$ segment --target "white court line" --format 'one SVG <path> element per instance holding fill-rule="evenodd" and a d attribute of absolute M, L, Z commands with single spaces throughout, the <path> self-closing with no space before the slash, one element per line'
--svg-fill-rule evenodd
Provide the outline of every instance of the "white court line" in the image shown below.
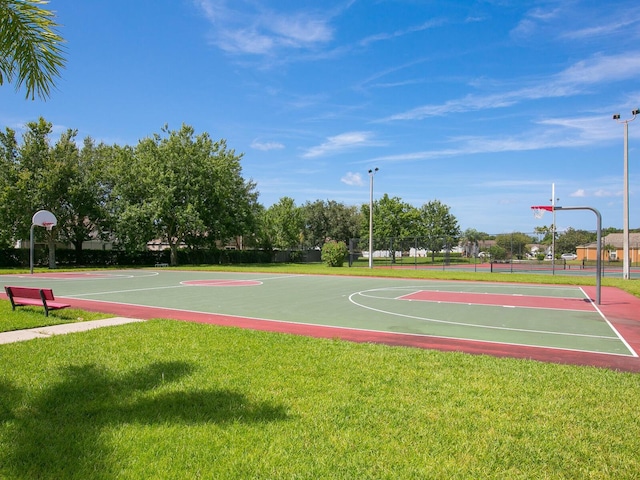
<path fill-rule="evenodd" d="M 591 302 L 593 306 L 603 319 L 607 323 L 611 329 L 617 336 L 621 342 L 625 345 L 634 357 L 638 357 L 638 355 L 635 351 L 614 326 L 603 313 L 600 309 L 591 299 L 585 292 L 581 286 L 579 290 L 582 290 L 586 298 Z"/>
<path fill-rule="evenodd" d="M 120 290 L 100 292 L 87 293 L 83 294 L 67 295 L 61 296 L 61 298 L 75 298 L 88 297 L 96 295 L 105 295 L 121 293 L 125 293 L 138 292 L 158 290 L 178 288 L 184 288 L 187 286 L 178 284 L 180 285 L 176 285 L 157 287 L 153 287 L 136 289 Z"/>

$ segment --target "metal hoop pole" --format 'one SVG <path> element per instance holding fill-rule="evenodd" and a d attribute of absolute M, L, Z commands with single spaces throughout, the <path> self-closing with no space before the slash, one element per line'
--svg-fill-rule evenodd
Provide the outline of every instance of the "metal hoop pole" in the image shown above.
<path fill-rule="evenodd" d="M 30 230 L 30 274 L 33 274 L 34 264 L 34 229 L 35 225 L 33 224 L 32 223 Z"/>
<path fill-rule="evenodd" d="M 375 174 L 379 169 L 376 167 L 375 169 L 371 169 L 368 171 L 370 179 L 370 190 L 369 213 L 369 261 L 368 265 L 371 270 L 373 267 L 373 192 L 374 178 Z"/>
<path fill-rule="evenodd" d="M 601 260 L 602 254 L 601 235 L 602 225 L 601 213 L 596 208 L 584 206 L 574 207 L 560 207 L 556 206 L 553 210 L 589 210 L 595 213 L 597 220 L 597 248 L 596 271 L 596 304 L 601 305 L 601 284 L 602 264 Z"/>

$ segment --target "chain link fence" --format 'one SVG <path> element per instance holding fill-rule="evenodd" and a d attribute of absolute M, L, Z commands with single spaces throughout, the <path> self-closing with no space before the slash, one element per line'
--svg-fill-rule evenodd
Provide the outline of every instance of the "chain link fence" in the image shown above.
<path fill-rule="evenodd" d="M 586 274 L 595 272 L 595 260 L 567 259 L 552 256 L 552 245 L 541 243 L 541 236 L 537 233 L 516 233 L 508 234 L 490 235 L 491 239 L 454 241 L 445 237 L 374 238 L 372 264 L 374 268 L 432 269 L 504 273 L 549 273 L 560 272 L 570 274 Z M 369 238 L 352 238 L 349 243 L 349 266 L 353 268 L 369 268 Z M 615 272 L 621 268 L 620 262 L 607 260 L 603 262 L 604 272 L 608 271 Z"/>

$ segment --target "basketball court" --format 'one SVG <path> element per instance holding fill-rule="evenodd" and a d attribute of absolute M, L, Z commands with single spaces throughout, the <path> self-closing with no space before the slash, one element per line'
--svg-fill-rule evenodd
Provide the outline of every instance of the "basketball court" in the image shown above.
<path fill-rule="evenodd" d="M 588 365 L 640 372 L 640 300 L 615 288 L 603 288 L 600 306 L 595 303 L 595 288 L 570 286 L 309 275 L 181 271 L 161 269 L 152 270 L 130 270 L 7 275 L 1 276 L 3 285 L 53 288 L 57 299 L 63 299 L 74 307 L 136 318 L 163 318 L 330 338 L 522 358 L 553 362 Z"/>

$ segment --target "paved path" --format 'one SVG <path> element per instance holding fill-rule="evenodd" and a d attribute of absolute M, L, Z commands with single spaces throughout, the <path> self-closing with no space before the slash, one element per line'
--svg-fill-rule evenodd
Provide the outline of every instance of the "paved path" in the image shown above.
<path fill-rule="evenodd" d="M 82 322 L 71 323 L 52 326 L 41 327 L 32 329 L 12 331 L 0 333 L 0 344 L 4 344 L 29 340 L 36 338 L 46 338 L 51 336 L 84 331 L 102 327 L 120 325 L 133 322 L 140 322 L 145 320 L 132 318 L 120 317 L 115 317 L 106 319 Z"/>

